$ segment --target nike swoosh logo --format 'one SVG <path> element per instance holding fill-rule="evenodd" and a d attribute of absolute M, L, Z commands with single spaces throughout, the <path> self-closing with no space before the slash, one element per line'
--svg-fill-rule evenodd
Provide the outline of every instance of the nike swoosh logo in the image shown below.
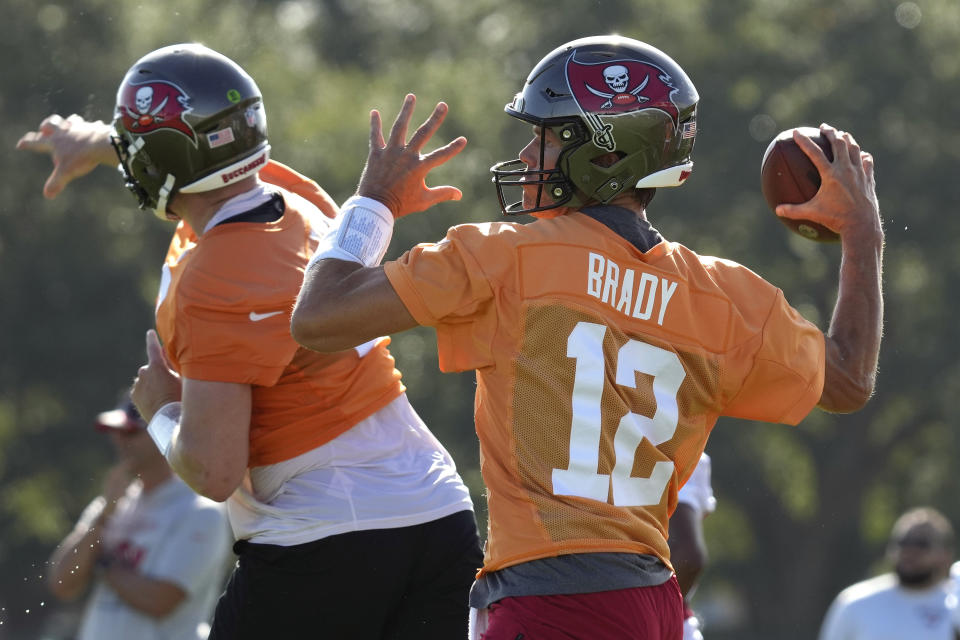
<path fill-rule="evenodd" d="M 264 313 L 258 313 L 251 311 L 249 314 L 249 319 L 254 322 L 256 322 L 278 315 L 283 313 L 283 311 L 276 311 Z"/>

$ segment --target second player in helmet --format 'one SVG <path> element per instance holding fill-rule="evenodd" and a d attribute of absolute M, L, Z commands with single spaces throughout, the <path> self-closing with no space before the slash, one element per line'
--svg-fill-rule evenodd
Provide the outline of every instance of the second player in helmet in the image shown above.
<path fill-rule="evenodd" d="M 187 44 L 161 48 L 135 63 L 120 85 L 113 127 L 80 119 L 51 117 L 21 139 L 18 148 L 50 152 L 56 165 L 44 193 L 54 196 L 65 183 L 101 164 L 116 164 L 110 139 L 118 150 L 128 184 L 141 206 L 164 218 L 179 219 L 164 262 L 156 308 L 157 334 L 148 334 L 148 364 L 140 369 L 132 393 L 161 451 L 178 474 L 198 492 L 227 504 L 239 559 L 214 617 L 211 638 L 326 637 L 363 639 L 460 637 L 466 634 L 467 591 L 480 560 L 479 540 L 469 494 L 451 459 L 410 406 L 385 338 L 334 354 L 321 354 L 302 348 L 291 338 L 288 317 L 309 258 L 338 208 L 318 184 L 267 158 L 266 119 L 256 84 L 235 62 L 201 45 Z"/>
<path fill-rule="evenodd" d="M 215 51 L 197 44 L 181 44 L 164 47 L 144 56 L 129 69 L 118 90 L 113 124 L 117 135 L 112 137 L 128 187 L 139 200 L 141 208 L 153 210 L 162 220 L 167 214 L 167 205 L 173 194 L 209 192 L 251 177 L 267 164 L 269 149 L 266 116 L 260 90 L 252 78 L 236 63 Z"/>

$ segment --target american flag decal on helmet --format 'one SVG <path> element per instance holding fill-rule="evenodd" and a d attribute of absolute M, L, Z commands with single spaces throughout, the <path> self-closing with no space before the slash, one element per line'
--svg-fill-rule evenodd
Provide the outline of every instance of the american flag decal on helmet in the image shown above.
<path fill-rule="evenodd" d="M 690 120 L 682 125 L 681 134 L 682 139 L 694 138 L 696 134 L 697 130 L 696 120 Z"/>

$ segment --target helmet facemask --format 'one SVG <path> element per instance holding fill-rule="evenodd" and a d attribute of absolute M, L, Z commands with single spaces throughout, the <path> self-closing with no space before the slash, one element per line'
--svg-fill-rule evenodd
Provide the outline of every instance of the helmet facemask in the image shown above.
<path fill-rule="evenodd" d="M 140 210 L 151 210 L 157 208 L 157 199 L 151 197 L 150 193 L 136 178 L 131 168 L 132 159 L 142 147 L 142 138 L 137 138 L 132 141 L 126 136 L 115 134 L 110 137 L 111 144 L 118 158 L 120 171 L 124 178 L 124 185 L 137 199 Z"/>
<path fill-rule="evenodd" d="M 580 124 L 573 121 L 549 125 L 542 122 L 530 121 L 542 130 L 551 129 L 561 142 L 562 147 L 554 168 L 544 170 L 546 141 L 544 134 L 539 135 L 539 159 L 535 168 L 530 168 L 524 160 L 518 159 L 498 163 L 491 168 L 502 211 L 506 215 L 529 214 L 566 206 L 578 206 L 584 203 L 583 195 L 568 178 L 563 168 L 567 163 L 567 156 L 588 141 Z M 523 189 L 534 185 L 538 186 L 535 203 L 532 207 L 524 207 L 522 193 L 520 200 L 508 204 L 504 189 L 517 188 Z"/>

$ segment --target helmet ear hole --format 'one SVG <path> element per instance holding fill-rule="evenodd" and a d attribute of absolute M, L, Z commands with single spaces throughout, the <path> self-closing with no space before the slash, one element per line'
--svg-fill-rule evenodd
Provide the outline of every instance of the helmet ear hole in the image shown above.
<path fill-rule="evenodd" d="M 612 151 L 596 156 L 590 160 L 590 163 L 602 168 L 608 168 L 612 167 L 623 159 L 626 155 L 626 153 L 622 151 Z"/>

